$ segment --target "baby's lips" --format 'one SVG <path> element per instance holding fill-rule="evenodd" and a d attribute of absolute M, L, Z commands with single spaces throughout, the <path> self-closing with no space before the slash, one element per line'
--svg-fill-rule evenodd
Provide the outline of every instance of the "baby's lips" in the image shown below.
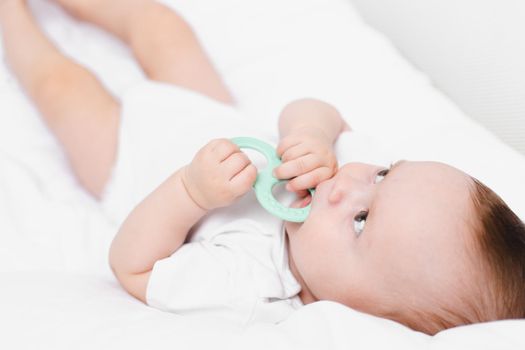
<path fill-rule="evenodd" d="M 312 199 L 312 198 L 311 194 L 308 194 L 303 200 L 301 203 L 301 207 L 305 207 L 309 205 L 311 203 Z"/>
<path fill-rule="evenodd" d="M 303 208 L 309 205 L 312 199 L 311 195 L 307 195 L 306 197 L 298 199 L 292 203 L 290 207 L 293 208 Z"/>

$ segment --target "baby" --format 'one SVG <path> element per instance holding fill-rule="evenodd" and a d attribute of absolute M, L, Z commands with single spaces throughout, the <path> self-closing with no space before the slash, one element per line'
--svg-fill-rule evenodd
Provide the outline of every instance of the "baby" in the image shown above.
<path fill-rule="evenodd" d="M 336 111 L 318 101 L 304 100 L 292 103 L 283 112 L 280 119 L 281 140 L 277 152 L 285 162 L 275 170 L 278 178 L 293 178 L 286 187 L 295 192 L 316 186 L 315 196 L 298 199 L 292 206 L 301 207 L 312 203 L 311 212 L 303 224 L 284 222 L 285 245 L 284 261 L 279 260 L 263 238 L 281 247 L 281 241 L 272 237 L 281 232 L 269 232 L 245 220 L 224 225 L 211 238 L 187 241 L 188 235 L 201 219 L 218 208 L 229 206 L 250 190 L 256 176 L 256 169 L 238 147 L 226 139 L 213 140 L 198 152 L 191 163 L 176 172 L 132 211 L 113 242 L 109 261 L 120 283 L 135 297 L 155 307 L 179 313 L 200 313 L 206 310 L 237 311 L 239 317 L 261 320 L 271 311 L 277 315 L 274 321 L 286 316 L 285 305 L 291 309 L 319 300 L 332 300 L 371 314 L 392 319 L 429 334 L 454 326 L 523 315 L 522 285 L 524 233 L 523 224 L 496 195 L 476 180 L 454 168 L 440 163 L 400 161 L 388 169 L 366 164 L 350 163 L 337 170 L 332 146 L 345 125 Z M 257 286 L 257 278 L 267 281 L 261 265 L 271 268 L 280 282 L 273 290 L 267 282 Z M 300 288 L 290 284 L 287 267 Z M 245 306 L 234 298 L 244 301 L 254 295 L 252 302 Z M 194 284 L 192 279 L 207 279 Z M 247 290 L 245 295 L 238 295 L 240 290 Z"/>
<path fill-rule="evenodd" d="M 352 132 L 336 110 L 326 103 L 310 99 L 293 102 L 284 109 L 279 120 L 280 140 L 276 151 L 284 163 L 274 171 L 278 178 L 290 180 L 286 188 L 300 196 L 291 206 L 302 207 L 312 203 L 311 211 L 305 223 L 276 223 L 258 212 L 245 210 L 246 216 L 210 228 L 205 219 L 242 205 L 255 180 L 257 171 L 249 158 L 227 139 L 215 139 L 200 149 L 189 163 L 173 174 L 139 204 L 124 222 L 111 247 L 109 260 L 116 277 L 128 292 L 142 301 L 161 309 L 181 313 L 201 313 L 217 311 L 229 318 L 248 322 L 260 320 L 278 322 L 302 305 L 321 300 L 332 300 L 364 312 L 400 322 L 416 330 L 431 334 L 454 326 L 500 319 L 525 317 L 525 226 L 496 194 L 469 175 L 442 163 L 401 161 L 389 168 L 353 162 L 338 168 L 334 146 L 341 134 Z M 41 34 L 22 0 L 0 0 L 0 21 L 7 60 L 25 90 L 62 146 L 80 183 L 96 197 L 101 198 L 116 160 L 121 104 L 101 86 L 92 74 L 65 57 Z M 227 104 L 234 101 L 206 56 L 188 25 L 175 13 L 155 2 L 146 0 L 56 0 L 74 16 L 100 26 L 128 43 L 149 78 L 193 90 Z M 313 199 L 306 193 L 307 188 L 317 188 Z"/>

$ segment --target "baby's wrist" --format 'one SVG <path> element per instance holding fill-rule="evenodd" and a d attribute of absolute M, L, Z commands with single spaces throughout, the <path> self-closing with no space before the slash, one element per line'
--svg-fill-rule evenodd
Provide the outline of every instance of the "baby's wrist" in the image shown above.
<path fill-rule="evenodd" d="M 189 164 L 182 169 L 181 173 L 180 180 L 183 186 L 188 197 L 194 205 L 199 210 L 203 212 L 203 216 L 211 209 L 207 209 L 203 202 L 204 201 L 198 193 L 198 191 L 195 187 L 188 174 L 188 170 Z"/>
<path fill-rule="evenodd" d="M 318 99 L 301 99 L 291 103 L 284 108 L 279 121 L 279 128 L 280 132 L 283 137 L 290 134 L 299 128 L 306 128 L 320 131 L 329 139 L 330 143 L 334 143 L 337 139 L 340 133 L 344 130 L 345 122 L 339 112 L 331 105 Z"/>

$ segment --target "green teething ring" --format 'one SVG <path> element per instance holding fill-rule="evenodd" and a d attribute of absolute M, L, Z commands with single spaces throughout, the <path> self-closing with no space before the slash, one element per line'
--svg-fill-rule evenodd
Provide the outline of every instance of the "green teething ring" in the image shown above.
<path fill-rule="evenodd" d="M 290 208 L 286 207 L 277 201 L 273 195 L 272 191 L 273 187 L 281 183 L 287 182 L 287 180 L 280 180 L 274 177 L 272 173 L 274 168 L 281 164 L 281 160 L 277 155 L 275 149 L 270 145 L 258 139 L 247 137 L 237 137 L 230 140 L 241 148 L 246 148 L 255 150 L 263 154 L 267 160 L 268 165 L 264 170 L 259 172 L 253 186 L 255 191 L 256 197 L 263 208 L 264 208 L 273 215 L 290 222 L 304 222 L 309 214 L 311 208 L 311 204 L 303 208 Z M 310 189 L 312 197 L 315 191 Z"/>

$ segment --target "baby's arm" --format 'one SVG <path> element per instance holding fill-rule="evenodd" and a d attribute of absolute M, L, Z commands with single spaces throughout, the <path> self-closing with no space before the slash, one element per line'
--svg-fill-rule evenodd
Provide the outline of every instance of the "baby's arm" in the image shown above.
<path fill-rule="evenodd" d="M 310 129 L 314 129 L 323 132 L 326 137 L 333 143 L 342 131 L 351 129 L 343 119 L 338 111 L 334 107 L 327 103 L 319 100 L 311 99 L 301 99 L 290 103 L 282 110 L 279 120 L 279 126 L 280 138 L 282 139 L 295 131 L 303 128 Z"/>
<path fill-rule="evenodd" d="M 342 131 L 351 130 L 338 111 L 330 105 L 322 101 L 311 99 L 302 99 L 291 103 L 285 107 L 281 114 L 279 121 L 280 142 L 277 149 L 278 155 L 282 158 L 283 164 L 275 170 L 275 176 L 281 179 L 292 179 L 287 186 L 287 190 L 300 192 L 309 188 L 314 188 L 321 182 L 333 176 L 337 170 L 337 160 L 334 153 L 333 145 Z"/>
<path fill-rule="evenodd" d="M 150 275 L 155 262 L 170 256 L 183 244 L 190 229 L 210 210 L 229 205 L 249 190 L 256 178 L 256 169 L 236 145 L 225 139 L 213 140 L 201 149 L 190 164 L 176 172 L 162 184 L 131 212 L 113 241 L 110 251 L 110 264 L 118 280 L 129 293 L 146 303 L 146 290 Z"/>

